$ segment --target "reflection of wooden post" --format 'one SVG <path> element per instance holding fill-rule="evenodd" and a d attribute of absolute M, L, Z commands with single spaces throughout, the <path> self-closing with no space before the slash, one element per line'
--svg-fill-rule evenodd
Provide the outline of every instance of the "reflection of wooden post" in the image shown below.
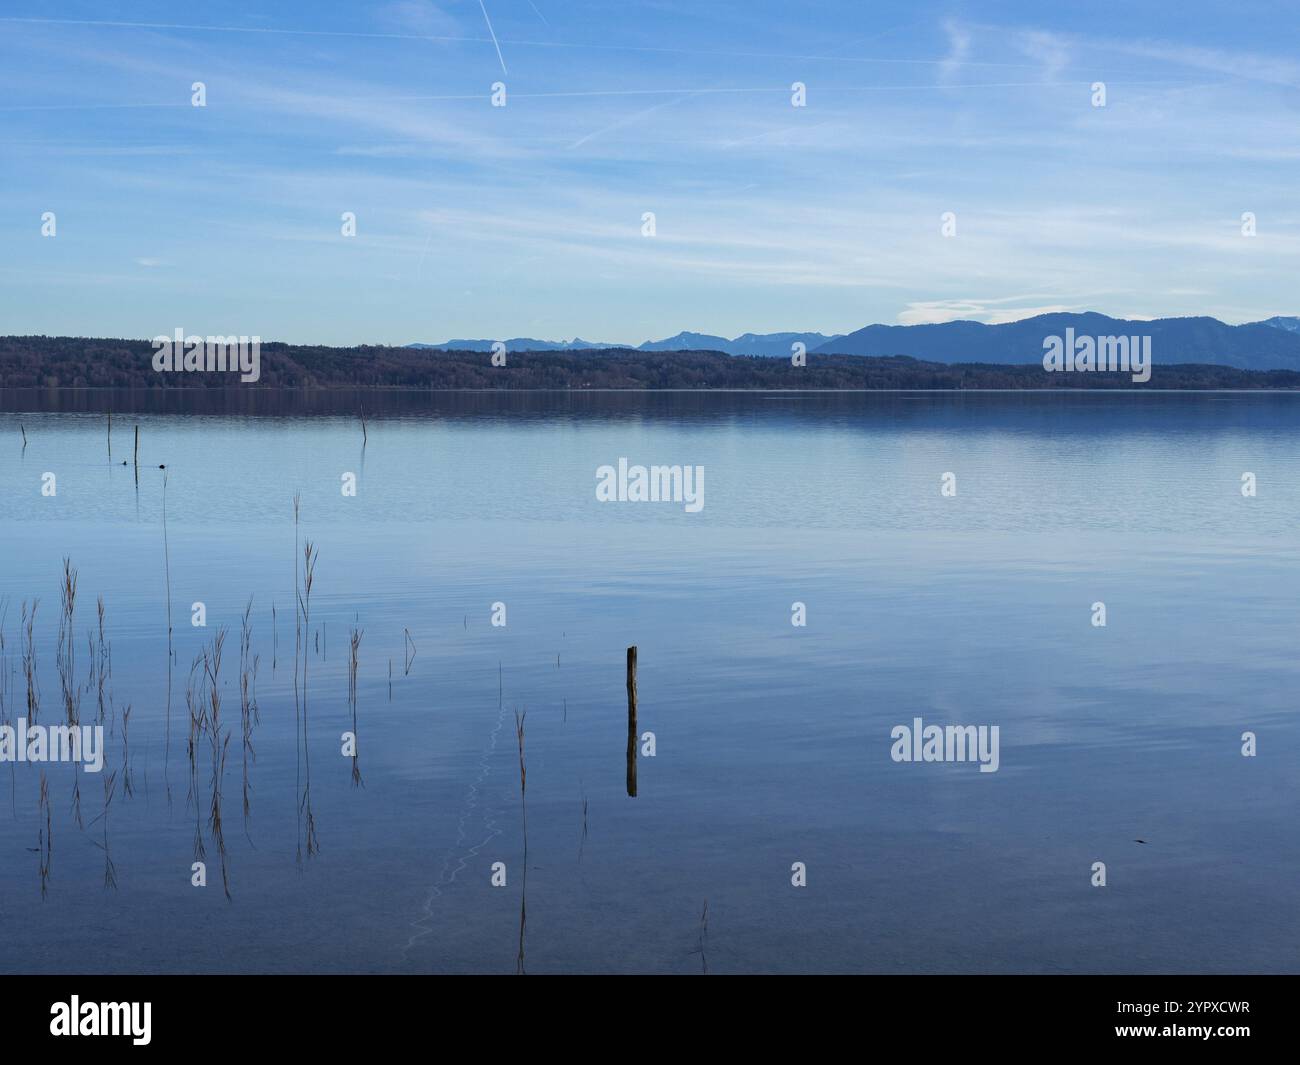
<path fill-rule="evenodd" d="M 636 681 L 637 659 L 637 646 L 630 646 L 627 650 L 627 677 L 626 681 L 628 701 L 628 727 L 626 783 L 628 797 L 637 797 L 637 770 L 636 766 L 637 746 L 637 688 Z"/>

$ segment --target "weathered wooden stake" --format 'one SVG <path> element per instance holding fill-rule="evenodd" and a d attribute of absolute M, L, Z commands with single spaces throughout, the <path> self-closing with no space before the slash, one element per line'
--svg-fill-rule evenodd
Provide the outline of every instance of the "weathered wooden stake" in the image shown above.
<path fill-rule="evenodd" d="M 134 460 L 133 464 L 138 467 L 139 430 L 139 428 L 137 424 L 134 431 Z"/>
<path fill-rule="evenodd" d="M 628 728 L 626 782 L 628 797 L 637 797 L 637 684 L 636 680 L 637 662 L 637 646 L 630 646 L 627 650 L 627 668 L 626 681 L 628 701 Z"/>

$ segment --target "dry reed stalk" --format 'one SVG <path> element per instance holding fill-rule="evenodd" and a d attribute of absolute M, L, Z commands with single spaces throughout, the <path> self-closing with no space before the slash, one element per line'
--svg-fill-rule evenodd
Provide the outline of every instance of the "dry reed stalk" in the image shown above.
<path fill-rule="evenodd" d="M 708 973 L 706 952 L 708 931 L 708 904 L 705 898 L 701 914 L 700 925 L 697 935 L 697 951 L 701 957 L 703 975 Z"/>
<path fill-rule="evenodd" d="M 410 670 L 414 660 L 418 652 L 409 631 L 409 628 L 404 628 L 404 647 L 405 659 L 404 676 L 409 676 Z"/>
<path fill-rule="evenodd" d="M 7 618 L 10 601 L 8 596 L 0 597 L 0 724 L 10 724 L 9 707 L 12 700 L 12 678 L 9 666 L 6 636 Z M 10 759 L 11 787 L 11 812 L 16 821 L 16 780 L 15 761 Z"/>
<path fill-rule="evenodd" d="M 515 715 L 521 790 L 521 808 L 523 824 L 525 863 L 527 859 L 527 849 L 528 845 L 526 807 L 526 773 L 525 750 L 525 731 L 526 711 L 521 715 L 516 707 Z"/>
<path fill-rule="evenodd" d="M 167 678 L 165 735 L 164 781 L 169 804 L 171 800 L 169 776 L 170 732 L 174 660 L 170 578 L 169 547 L 166 500 L 167 495 L 168 475 L 164 470 L 162 496 L 162 523 L 164 542 L 167 634 Z M 138 426 L 136 426 L 136 437 L 137 461 L 138 463 Z"/>
<path fill-rule="evenodd" d="M 521 903 L 516 973 L 520 975 L 525 974 L 526 889 L 526 883 L 528 868 L 528 843 L 526 805 L 525 721 L 526 710 L 522 715 L 516 707 L 515 716 L 520 775 L 522 821 L 524 846 L 523 857 L 523 872 L 521 884 Z"/>
<path fill-rule="evenodd" d="M 44 770 L 41 769 L 39 781 L 39 812 L 44 814 L 44 825 L 38 828 L 39 875 L 40 875 L 42 900 L 47 896 L 48 882 L 52 867 L 52 823 L 47 780 Z"/>
<path fill-rule="evenodd" d="M 580 839 L 580 844 L 578 858 L 579 863 L 581 863 L 585 847 L 585 843 L 588 837 L 588 800 L 585 794 L 585 790 L 580 779 L 580 794 L 582 806 L 582 833 Z"/>
<path fill-rule="evenodd" d="M 61 606 L 56 664 L 59 676 L 67 726 L 72 729 L 78 729 L 81 691 L 75 680 L 75 624 L 74 620 L 78 578 L 78 573 L 66 556 L 63 561 L 63 581 L 61 587 Z M 72 801 L 72 811 L 78 828 L 84 828 L 81 811 L 80 792 L 80 779 L 74 766 L 74 781 Z"/>
<path fill-rule="evenodd" d="M 301 731 L 301 716 L 299 686 L 299 661 L 302 639 L 301 595 L 299 580 L 299 532 L 301 492 L 296 492 L 292 498 L 294 515 L 294 531 L 295 539 L 293 560 L 294 570 L 295 632 L 294 677 L 293 681 L 295 710 L 295 793 L 298 823 L 296 832 L 297 846 L 296 860 L 301 863 L 302 855 L 301 762 L 302 758 Z"/>
<path fill-rule="evenodd" d="M 228 901 L 232 898 L 229 886 L 228 857 L 224 839 L 222 812 L 222 784 L 230 734 L 229 728 L 222 736 L 220 715 L 222 701 L 220 673 L 227 630 L 220 628 L 214 637 L 210 649 L 205 649 L 202 656 L 207 689 L 207 701 L 204 709 L 207 716 L 207 729 L 211 744 L 212 773 L 208 823 L 210 835 L 220 857 L 224 892 Z"/>
<path fill-rule="evenodd" d="M 364 631 L 353 628 L 350 631 L 349 677 L 348 697 L 352 720 L 353 749 L 351 779 L 353 786 L 363 785 L 358 763 L 357 738 L 357 678 L 359 659 L 359 648 Z"/>
<path fill-rule="evenodd" d="M 22 664 L 26 685 L 26 699 L 27 717 L 29 724 L 34 724 L 38 721 L 40 695 L 38 678 L 36 668 L 36 658 L 34 636 L 34 620 L 39 603 L 39 598 L 34 598 L 29 611 L 25 600 L 22 606 Z"/>
<path fill-rule="evenodd" d="M 626 757 L 626 790 L 629 797 L 637 797 L 637 710 L 638 704 L 637 681 L 637 646 L 631 646 L 627 648 L 626 663 L 626 684 L 628 708 L 628 723 Z"/>
<path fill-rule="evenodd" d="M 250 755 L 255 763 L 256 755 L 252 743 L 252 731 L 255 723 L 261 723 L 256 697 L 256 678 L 261 657 L 252 653 L 252 629 L 250 620 L 253 601 L 251 595 L 242 620 L 240 654 L 240 695 L 242 738 L 242 781 L 243 817 L 246 836 L 250 811 L 250 789 L 248 771 Z"/>
<path fill-rule="evenodd" d="M 102 830 L 100 842 L 91 841 L 103 851 L 105 856 L 104 885 L 105 889 L 111 888 L 116 890 L 117 886 L 116 869 L 111 857 L 108 836 L 108 820 L 110 808 L 115 792 L 117 773 L 113 772 L 106 775 L 103 782 L 104 792 L 104 804 L 102 813 L 95 819 L 100 821 Z"/>
<path fill-rule="evenodd" d="M 133 778 L 130 764 L 129 747 L 129 719 L 132 708 L 129 703 L 124 709 L 121 717 L 122 725 L 123 751 L 122 777 L 124 798 L 130 798 L 134 795 Z M 146 786 L 147 784 L 147 764 L 146 766 Z"/>
<path fill-rule="evenodd" d="M 105 684 L 111 677 L 111 647 L 106 639 L 105 630 L 105 605 L 101 595 L 97 599 L 97 612 L 98 638 L 94 653 L 93 672 L 97 694 L 98 722 L 102 725 L 105 720 Z"/>
<path fill-rule="evenodd" d="M 302 801 L 303 833 L 306 853 L 309 858 L 320 851 L 311 802 L 311 781 L 310 770 L 308 676 L 309 656 L 304 654 L 302 676 L 302 731 L 304 784 Z M 318 555 L 312 543 L 305 540 L 303 551 L 301 610 L 304 630 L 310 632 L 310 598 L 314 583 L 314 573 Z"/>

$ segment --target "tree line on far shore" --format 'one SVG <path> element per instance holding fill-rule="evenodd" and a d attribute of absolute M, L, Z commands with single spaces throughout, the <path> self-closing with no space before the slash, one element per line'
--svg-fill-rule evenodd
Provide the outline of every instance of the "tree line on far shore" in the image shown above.
<path fill-rule="evenodd" d="M 795 367 L 788 358 L 734 356 L 717 352 L 649 352 L 621 349 L 507 354 L 505 366 L 493 366 L 491 354 L 379 346 L 337 347 L 267 343 L 261 345 L 261 375 L 257 384 L 240 384 L 237 373 L 155 372 L 152 363 L 153 348 L 149 341 L 30 336 L 0 338 L 0 389 L 122 388 L 147 390 L 192 388 L 461 390 L 466 389 L 823 389 L 827 390 L 1100 389 L 1300 389 L 1300 371 L 1253 371 L 1221 366 L 1186 364 L 1155 365 L 1150 382 L 1135 385 L 1128 373 L 1048 373 L 1039 365 L 1005 365 L 927 362 L 904 356 L 807 355 L 807 365 Z"/>

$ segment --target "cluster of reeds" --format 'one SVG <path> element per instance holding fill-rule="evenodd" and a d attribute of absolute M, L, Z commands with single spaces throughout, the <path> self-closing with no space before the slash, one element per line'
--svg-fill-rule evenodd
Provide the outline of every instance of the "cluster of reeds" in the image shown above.
<path fill-rule="evenodd" d="M 93 818 L 83 819 L 79 773 L 73 776 L 71 810 L 76 824 L 104 854 L 103 887 L 116 889 L 119 880 L 111 851 L 110 821 L 113 803 L 134 796 L 136 779 L 130 741 L 131 704 L 118 711 L 112 693 L 112 654 L 104 597 L 96 597 L 93 623 L 77 635 L 78 569 L 64 557 L 61 579 L 56 663 L 65 720 L 69 729 L 80 729 L 83 700 L 91 700 L 94 722 L 115 737 L 120 717 L 122 753 L 102 775 L 103 805 Z M 200 861 L 213 849 L 221 856 L 224 893 L 231 899 L 229 867 L 223 820 L 223 783 L 231 731 L 223 721 L 222 663 L 227 631 L 223 628 L 192 662 L 185 691 L 189 727 L 186 746 L 189 774 L 187 800 L 195 803 L 194 855 Z M 299 754 L 303 772 L 299 809 L 302 828 L 299 849 L 311 856 L 320 852 L 311 794 L 309 689 L 310 665 L 305 636 L 314 630 L 321 654 L 326 653 L 325 625 L 313 630 L 311 611 L 319 549 L 308 539 L 295 560 L 295 701 L 301 723 Z M 0 723 L 9 724 L 25 707 L 28 723 L 38 724 L 41 696 L 35 625 L 40 599 L 22 600 L 16 652 L 11 650 L 7 627 L 10 599 L 0 595 Z M 251 772 L 257 758 L 252 735 L 261 718 L 256 689 L 261 657 L 255 653 L 252 614 L 254 602 L 251 596 L 241 619 L 239 689 L 242 758 L 243 814 L 246 833 L 251 815 Z M 42 769 L 38 813 L 38 852 L 42 897 L 48 893 L 52 864 L 52 815 L 49 779 Z M 165 475 L 162 518 L 164 546 L 168 669 L 165 750 L 169 755 L 175 636 L 172 618 Z M 359 730 L 359 652 L 365 631 L 358 624 L 349 629 L 348 702 L 354 738 Z M 522 798 L 526 785 L 523 714 L 517 714 Z M 404 671 L 409 676 L 417 650 L 408 628 L 404 632 Z M 198 767 L 202 754 L 208 762 L 209 789 L 202 798 Z M 300 548 L 300 496 L 294 495 L 295 553 Z M 355 746 L 350 770 L 353 786 L 364 786 Z M 11 802 L 16 817 L 16 780 L 11 763 Z M 277 607 L 272 603 L 273 640 L 278 647 Z M 78 661 L 78 639 L 84 639 L 84 661 Z M 301 657 L 302 671 L 299 677 L 296 662 Z"/>
<path fill-rule="evenodd" d="M 223 627 L 193 661 L 187 680 L 185 696 L 189 719 L 187 750 L 189 777 L 187 799 L 194 807 L 193 853 L 196 861 L 204 861 L 207 854 L 203 830 L 204 824 L 198 786 L 198 762 L 200 745 L 205 735 L 209 743 L 210 777 L 207 810 L 208 839 L 214 844 L 221 863 L 223 887 L 227 899 L 231 898 L 227 850 L 224 838 L 222 807 L 224 773 L 231 731 L 227 726 L 223 732 L 221 713 L 223 703 L 221 673 L 227 632 Z"/>
<path fill-rule="evenodd" d="M 90 842 L 104 853 L 103 887 L 119 886 L 109 830 L 113 802 L 134 796 L 135 778 L 130 741 L 131 704 L 118 713 L 112 694 L 112 651 L 103 596 L 96 597 L 94 623 L 77 636 L 78 571 L 69 558 L 63 558 L 56 662 L 66 726 L 79 730 L 84 699 L 93 700 L 94 720 L 113 736 L 121 719 L 121 756 L 102 776 L 103 806 L 93 819 L 83 823 L 79 773 L 72 783 L 72 811 L 77 827 L 93 829 Z M 189 774 L 187 800 L 194 803 L 194 856 L 201 861 L 213 849 L 221 857 L 224 894 L 232 898 L 223 816 L 223 787 L 231 730 L 223 721 L 223 655 L 227 632 L 223 627 L 192 663 L 185 691 L 189 727 L 186 746 Z M 309 706 L 310 657 L 306 652 L 306 634 L 314 631 L 322 655 L 325 650 L 325 625 L 313 630 L 311 611 L 319 549 L 309 540 L 300 541 L 300 496 L 294 496 L 295 557 L 295 704 L 301 725 L 298 735 L 301 774 L 299 854 L 316 855 L 320 847 L 311 794 Z M 32 725 L 38 723 L 41 695 L 34 626 L 40 599 L 22 600 L 17 657 L 21 660 L 21 682 L 11 662 L 7 625 L 10 600 L 0 596 L 0 723 L 8 724 L 25 705 L 20 684 L 24 684 L 27 719 Z M 251 771 L 257 760 L 252 735 L 261 718 L 256 689 L 261 657 L 255 653 L 252 614 L 254 601 L 251 596 L 241 619 L 239 679 L 243 816 L 246 833 L 251 815 Z M 52 816 L 49 780 L 42 769 L 38 815 L 38 852 L 42 897 L 48 893 L 52 864 Z M 163 515 L 168 669 L 165 750 L 169 753 L 173 663 L 175 658 L 164 476 Z M 348 703 L 354 739 L 359 731 L 359 652 L 365 630 L 358 625 L 349 628 Z M 525 713 L 516 713 L 525 856 L 527 852 Z M 404 673 L 409 675 L 418 650 L 408 628 L 404 630 Z M 359 767 L 359 749 L 353 746 L 351 784 L 365 786 Z M 202 798 L 198 766 L 202 754 L 208 762 L 209 788 Z M 278 647 L 277 605 L 272 603 L 273 639 Z M 77 639 L 84 638 L 85 661 L 78 663 Z M 17 806 L 11 764 L 11 805 Z M 521 907 L 521 960 L 524 912 Z"/>

